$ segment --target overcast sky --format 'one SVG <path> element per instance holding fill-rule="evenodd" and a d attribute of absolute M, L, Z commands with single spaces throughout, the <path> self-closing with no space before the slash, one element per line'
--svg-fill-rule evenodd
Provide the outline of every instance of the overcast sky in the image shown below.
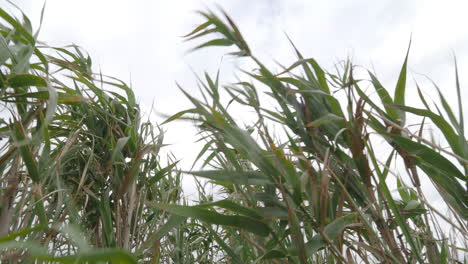
<path fill-rule="evenodd" d="M 175 86 L 176 81 L 190 92 L 196 93 L 196 79 L 191 69 L 198 73 L 205 71 L 214 74 L 219 67 L 228 80 L 237 61 L 228 57 L 220 58 L 227 50 L 220 48 L 203 50 L 193 54 L 185 54 L 195 43 L 183 43 L 181 37 L 203 21 L 194 11 L 199 10 L 216 9 L 216 3 L 227 11 L 238 25 L 256 55 L 269 65 L 275 60 L 285 65 L 294 62 L 294 54 L 284 34 L 286 32 L 305 56 L 316 58 L 321 65 L 330 70 L 339 60 L 351 57 L 355 63 L 375 70 L 388 88 L 394 87 L 411 35 L 413 39 L 409 64 L 411 77 L 419 78 L 419 73 L 426 74 L 436 81 L 452 101 L 455 96 L 453 54 L 457 54 L 464 98 L 467 98 L 465 73 L 468 68 L 468 1 L 437 1 L 433 0 L 415 1 L 401 0 L 357 1 L 243 0 L 210 1 L 188 0 L 163 1 L 159 0 L 48 0 L 40 39 L 52 45 L 77 44 L 86 49 L 94 60 L 95 70 L 101 69 L 103 73 L 117 77 L 131 83 L 141 103 L 148 109 L 154 101 L 156 111 L 169 114 L 188 108 L 188 103 Z M 189 146 L 196 138 L 186 135 L 194 132 L 190 125 L 178 123 L 167 126 L 167 143 L 172 144 L 171 149 L 178 158 L 192 159 L 196 153 Z M 37 25 L 43 1 L 39 0 L 14 1 Z"/>

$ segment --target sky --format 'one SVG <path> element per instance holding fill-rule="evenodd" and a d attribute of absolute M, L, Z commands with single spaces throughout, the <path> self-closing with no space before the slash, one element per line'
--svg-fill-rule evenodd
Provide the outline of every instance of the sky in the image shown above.
<path fill-rule="evenodd" d="M 157 0 L 47 0 L 40 39 L 55 47 L 75 43 L 88 51 L 94 62 L 95 69 L 124 80 L 132 85 L 138 99 L 148 113 L 152 105 L 157 113 L 172 114 L 191 106 L 177 88 L 176 82 L 190 93 L 197 95 L 196 74 L 209 73 L 214 75 L 219 68 L 225 81 L 232 80 L 234 70 L 245 65 L 229 56 L 223 56 L 227 50 L 222 48 L 214 48 L 193 53 L 186 53 L 196 44 L 183 42 L 183 36 L 204 21 L 195 11 L 222 8 L 234 19 L 255 54 L 268 65 L 278 68 L 273 62 L 278 61 L 285 65 L 292 64 L 296 57 L 285 35 L 289 36 L 305 57 L 313 57 L 326 69 L 331 69 L 341 60 L 350 58 L 357 64 L 373 70 L 387 88 L 394 87 L 411 37 L 412 43 L 409 61 L 409 82 L 413 82 L 413 78 L 423 81 L 422 74 L 429 76 L 438 84 L 449 99 L 455 102 L 455 89 L 453 55 L 457 56 L 462 85 L 463 98 L 467 98 L 465 73 L 468 68 L 468 34 L 467 19 L 468 1 L 403 0 L 353 1 L 257 0 L 253 1 L 239 0 L 214 1 L 188 0 L 161 1 Z M 169 149 L 188 166 L 197 154 L 195 144 L 195 131 L 192 124 L 178 122 L 166 126 L 166 143 L 171 144 Z M 31 19 L 34 25 L 38 25 L 43 1 L 39 0 L 14 1 Z M 414 89 L 407 92 L 410 101 L 417 94 Z M 5 0 L 0 0 L 0 6 L 12 9 Z M 433 92 L 432 87 L 422 87 L 423 91 L 429 94 Z M 160 122 L 165 118 L 157 117 Z"/>

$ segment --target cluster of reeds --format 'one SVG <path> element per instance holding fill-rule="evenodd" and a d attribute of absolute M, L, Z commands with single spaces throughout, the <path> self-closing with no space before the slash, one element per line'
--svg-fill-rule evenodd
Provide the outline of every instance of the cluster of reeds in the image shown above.
<path fill-rule="evenodd" d="M 177 120 L 191 120 L 195 123 L 205 144 L 199 152 L 200 170 L 185 172 L 210 181 L 197 181 L 200 200 L 194 205 L 188 205 L 181 188 L 181 172 L 174 157 L 160 158 L 159 151 L 163 146 L 163 134 L 159 127 L 144 120 L 133 92 L 123 81 L 92 71 L 92 59 L 77 46 L 57 48 L 37 42 L 39 30 L 34 31 L 28 18 L 23 13 L 21 21 L 0 8 L 0 100 L 2 109 L 0 123 L 0 246 L 2 263 L 261 263 L 462 263 L 466 254 L 468 145 L 465 136 L 461 91 L 456 65 L 457 110 L 448 102 L 436 86 L 432 88 L 441 103 L 432 102 L 416 85 L 423 108 L 416 108 L 406 103 L 408 49 L 395 89 L 386 89 L 372 72 L 366 72 L 367 79 L 356 78 L 356 67 L 347 60 L 333 73 L 325 71 L 313 58 L 304 58 L 292 44 L 299 60 L 280 72 L 273 72 L 255 56 L 229 16 L 200 12 L 205 21 L 186 37 L 190 39 L 209 39 L 194 49 L 216 46 L 233 46 L 236 50 L 229 55 L 251 59 L 257 69 L 241 72 L 246 77 L 233 84 L 221 85 L 218 77 L 207 74 L 200 82 L 203 99 L 198 99 L 181 89 L 194 107 L 171 116 L 165 123 Z M 255 121 L 247 124 L 236 116 L 237 111 L 251 112 Z M 205 184 L 216 184 L 216 193 L 206 193 Z M 441 136 L 443 147 L 432 139 L 432 132 Z M 416 128 L 407 124 L 409 119 L 418 121 Z M 363 87 L 369 85 L 374 90 L 369 93 Z"/>
<path fill-rule="evenodd" d="M 467 189 L 465 185 L 468 168 L 468 144 L 465 137 L 462 101 L 457 69 L 455 65 L 458 110 L 454 109 L 437 87 L 433 88 L 441 104 L 431 103 L 416 82 L 418 93 L 424 108 L 412 107 L 405 103 L 408 50 L 392 96 L 371 71 L 366 72 L 367 80 L 355 78 L 356 67 L 348 60 L 334 73 L 325 72 L 313 58 L 304 58 L 291 42 L 299 60 L 279 73 L 269 69 L 254 55 L 234 22 L 224 12 L 222 18 L 212 13 L 201 13 L 205 22 L 188 35 L 188 39 L 209 39 L 194 49 L 215 46 L 233 46 L 237 50 L 228 54 L 252 60 L 257 69 L 241 72 L 247 77 L 234 84 L 220 85 L 219 80 L 208 75 L 201 83 L 203 100 L 196 99 L 182 90 L 194 107 L 177 114 L 173 118 L 195 120 L 206 143 L 200 153 L 206 169 L 188 172 L 195 176 L 209 179 L 220 187 L 224 199 L 192 206 L 182 206 L 159 203 L 154 206 L 177 215 L 194 218 L 210 225 L 224 226 L 220 234 L 215 234 L 217 244 L 229 263 L 389 263 L 438 263 L 457 262 L 466 252 Z M 242 125 L 243 120 L 236 118 L 239 108 L 229 111 L 236 104 L 257 115 L 256 121 Z M 432 134 L 424 131 L 428 126 L 434 134 L 440 134 L 446 147 L 441 147 L 431 139 Z M 370 84 L 377 96 L 373 98 L 362 87 Z M 419 123 L 416 129 L 411 129 L 406 120 L 411 118 Z M 435 196 L 441 199 L 435 207 Z M 437 194 L 429 194 L 433 189 Z"/>
<path fill-rule="evenodd" d="M 2 9 L 0 15 L 4 22 L 0 28 L 0 76 L 1 126 L 0 173 L 1 177 L 0 246 L 2 253 L 2 263 L 21 263 L 32 260 L 68 263 L 104 261 L 135 261 L 136 257 L 143 260 L 157 257 L 161 234 L 154 232 L 165 222 L 168 214 L 145 204 L 148 199 L 171 203 L 179 201 L 182 193 L 180 186 L 180 172 L 173 169 L 176 164 L 170 156 L 166 165 L 162 165 L 158 153 L 162 146 L 163 135 L 158 127 L 143 119 L 133 91 L 123 81 L 100 74 L 92 73 L 92 59 L 76 46 L 57 48 L 41 44 L 37 39 L 39 29 L 35 33 L 28 18 L 24 14 L 22 20 L 16 19 Z"/>

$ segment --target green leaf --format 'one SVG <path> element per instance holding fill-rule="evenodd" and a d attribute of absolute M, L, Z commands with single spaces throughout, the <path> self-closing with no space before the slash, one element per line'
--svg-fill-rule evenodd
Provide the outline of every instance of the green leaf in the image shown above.
<path fill-rule="evenodd" d="M 458 214 L 465 219 L 468 219 L 468 201 L 466 198 L 466 192 L 462 185 L 454 178 L 439 169 L 437 164 L 422 163 L 417 165 L 436 183 L 436 187 L 438 187 L 439 194 L 441 195 L 448 205 L 451 205 Z"/>
<path fill-rule="evenodd" d="M 41 87 L 45 87 L 47 86 L 47 82 L 41 77 L 35 75 L 27 74 L 17 74 L 8 78 L 8 85 L 13 88 L 25 87 L 32 86 Z"/>
<path fill-rule="evenodd" d="M 198 205 L 197 206 L 197 207 L 202 208 L 212 207 L 214 206 L 223 208 L 229 210 L 229 211 L 237 213 L 257 219 L 262 219 L 262 216 L 259 214 L 254 210 L 240 205 L 232 201 L 228 200 L 221 200 L 214 202 L 210 203 L 206 203 Z"/>
<path fill-rule="evenodd" d="M 206 42 L 192 49 L 192 51 L 194 51 L 203 48 L 211 46 L 230 46 L 234 44 L 235 43 L 230 40 L 226 39 L 215 39 Z"/>
<path fill-rule="evenodd" d="M 113 228 L 112 214 L 110 206 L 109 194 L 108 190 L 103 193 L 103 198 L 101 202 L 101 200 L 97 200 L 98 209 L 101 217 L 103 227 L 104 235 L 106 239 L 106 245 L 112 247 L 116 244 L 114 235 Z"/>
<path fill-rule="evenodd" d="M 66 256 L 58 257 L 51 255 L 33 255 L 33 259 L 44 261 L 50 261 L 67 264 L 80 263 L 110 262 L 120 264 L 136 264 L 137 262 L 134 256 L 122 249 L 114 248 L 104 248 L 102 249 L 98 249 L 86 252 L 81 252 L 75 255 Z"/>
<path fill-rule="evenodd" d="M 360 97 L 374 109 L 379 113 L 391 119 L 386 112 L 387 111 L 384 111 L 378 106 L 377 105 L 374 101 L 370 99 L 358 85 L 356 85 L 354 86 Z"/>
<path fill-rule="evenodd" d="M 420 143 L 415 142 L 407 138 L 400 136 L 386 134 L 391 137 L 393 141 L 397 143 L 400 147 L 406 151 L 415 155 L 423 161 L 434 166 L 437 166 L 438 169 L 446 173 L 447 178 L 451 178 L 455 177 L 461 180 L 465 180 L 466 178 L 463 173 L 459 171 L 457 167 L 453 164 L 446 158 L 440 154 L 428 147 Z"/>
<path fill-rule="evenodd" d="M 398 105 L 389 105 L 389 107 L 395 108 L 417 115 L 422 116 L 429 117 L 434 123 L 442 132 L 447 141 L 451 147 L 454 153 L 462 157 L 465 157 L 465 154 L 463 150 L 463 143 L 460 142 L 459 137 L 455 132 L 448 122 L 442 117 L 434 113 L 429 110 L 415 108 L 406 106 Z"/>
<path fill-rule="evenodd" d="M 169 212 L 175 214 L 186 217 L 194 218 L 205 222 L 211 224 L 230 226 L 242 229 L 249 232 L 262 236 L 267 236 L 271 231 L 268 225 L 258 220 L 248 217 L 236 215 L 225 215 L 212 211 L 200 208 L 196 206 L 185 206 L 179 205 L 165 204 L 153 202 L 147 202 L 147 204 Z"/>
<path fill-rule="evenodd" d="M 27 169 L 28 169 L 29 177 L 36 183 L 40 181 L 40 176 L 36 161 L 31 151 L 29 141 L 26 137 L 25 132 L 22 126 L 18 121 L 13 124 L 15 136 L 23 159 Z"/>
<path fill-rule="evenodd" d="M 387 106 L 393 104 L 393 101 L 390 95 L 387 91 L 375 76 L 369 71 L 368 72 L 371 78 L 371 81 L 380 98 L 381 101 L 384 106 L 387 113 L 395 122 L 398 118 L 398 112 L 393 109 Z"/>
<path fill-rule="evenodd" d="M 185 172 L 193 175 L 217 181 L 228 182 L 235 184 L 250 185 L 267 185 L 272 183 L 267 176 L 260 172 L 254 171 L 243 171 L 221 170 L 216 170 L 214 171 L 197 171 Z"/>
<path fill-rule="evenodd" d="M 454 57 L 455 71 L 455 80 L 456 84 L 457 96 L 459 112 L 459 120 L 460 134 L 463 135 L 464 135 L 464 125 L 463 108 L 461 91 L 459 78 L 457 61 L 456 57 Z"/>
<path fill-rule="evenodd" d="M 411 39 L 409 43 L 409 44 L 405 58 L 397 83 L 395 90 L 394 100 L 395 104 L 401 105 L 405 105 L 405 93 L 406 85 L 407 65 L 408 57 L 411 45 Z M 401 124 L 405 124 L 405 116 L 404 111 L 400 113 Z"/>
<path fill-rule="evenodd" d="M 468 202 L 465 196 L 466 192 L 460 183 L 457 178 L 466 183 L 466 176 L 461 173 L 455 165 L 454 165 L 447 159 L 438 153 L 422 144 L 414 142 L 412 140 L 399 136 L 387 134 L 396 143 L 404 150 L 414 155 L 417 164 L 436 184 L 440 188 L 450 196 L 446 201 L 454 207 L 464 218 L 468 217 L 467 209 L 468 205 Z"/>
<path fill-rule="evenodd" d="M 212 22 L 210 21 L 208 21 L 204 23 L 195 28 L 194 30 L 187 34 L 182 37 L 186 38 L 192 36 L 198 32 L 206 28 L 211 25 L 212 25 Z"/>
<path fill-rule="evenodd" d="M 2 17 L 2 18 L 13 26 L 15 30 L 22 34 L 29 42 L 29 43 L 33 44 L 35 43 L 35 39 L 34 38 L 16 19 L 12 17 L 6 12 L 1 8 L 0 9 L 0 17 Z"/>
<path fill-rule="evenodd" d="M 320 126 L 324 124 L 327 124 L 331 122 L 342 121 L 343 119 L 343 118 L 333 114 L 329 113 L 305 125 L 307 127 L 316 127 Z"/>
<path fill-rule="evenodd" d="M 447 246 L 445 241 L 442 241 L 441 247 L 440 258 L 440 263 L 443 264 L 447 264 L 448 257 L 447 250 Z"/>
<path fill-rule="evenodd" d="M 195 113 L 196 111 L 196 109 L 190 109 L 182 111 L 181 111 L 173 115 L 168 118 L 163 122 L 160 124 L 163 125 L 172 121 L 176 120 L 180 118 L 184 115 L 188 113 Z"/>
<path fill-rule="evenodd" d="M 357 215 L 356 213 L 351 213 L 336 219 L 325 227 L 323 231 L 329 240 L 335 241 L 338 237 L 343 231 L 347 225 L 353 222 Z M 306 250 L 307 256 L 311 256 L 316 253 L 322 248 L 326 246 L 327 244 L 321 235 L 317 234 L 310 240 L 306 244 Z"/>
<path fill-rule="evenodd" d="M 0 238 L 0 243 L 4 243 L 5 242 L 14 240 L 15 238 L 24 236 L 30 233 L 35 231 L 39 231 L 43 230 L 47 228 L 47 226 L 41 225 L 37 225 L 33 227 L 28 227 L 18 231 L 11 233 L 8 235 Z"/>
<path fill-rule="evenodd" d="M 228 40 L 234 41 L 235 39 L 235 37 L 233 33 L 226 24 L 221 21 L 221 19 L 212 13 L 208 13 L 200 12 L 198 13 L 200 14 L 206 18 L 208 22 L 212 23 L 215 27 L 216 31 L 220 33 L 225 36 Z"/>

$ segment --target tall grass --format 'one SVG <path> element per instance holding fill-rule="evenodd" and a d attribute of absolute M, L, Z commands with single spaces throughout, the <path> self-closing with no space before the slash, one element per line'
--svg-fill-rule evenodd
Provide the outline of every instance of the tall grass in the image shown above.
<path fill-rule="evenodd" d="M 221 85 L 217 77 L 206 75 L 201 84 L 203 96 L 202 101 L 182 90 L 194 107 L 178 113 L 167 120 L 182 119 L 195 121 L 206 144 L 198 155 L 205 158 L 206 170 L 188 172 L 195 176 L 205 178 L 222 188 L 221 201 L 203 202 L 195 206 L 182 206 L 159 203 L 153 205 L 174 214 L 199 220 L 209 226 L 223 227 L 210 245 L 218 245 L 228 263 L 439 263 L 456 262 L 466 254 L 467 216 L 466 178 L 468 167 L 468 146 L 465 136 L 460 87 L 456 68 L 456 90 L 458 94 L 458 110 L 454 108 L 435 87 L 440 103 L 431 104 L 417 87 L 424 108 L 416 108 L 406 104 L 408 49 L 394 89 L 386 89 L 371 71 L 367 72 L 367 79 L 356 79 L 356 67 L 348 60 L 334 73 L 327 72 L 312 58 L 306 58 L 291 44 L 297 56 L 297 61 L 280 72 L 273 72 L 255 56 L 232 19 L 223 12 L 221 17 L 213 13 L 199 12 L 205 21 L 187 36 L 187 40 L 204 39 L 194 50 L 215 46 L 233 46 L 236 50 L 229 55 L 250 59 L 258 68 L 253 71 L 243 71 L 244 78 L 233 84 Z M 230 111 L 235 103 L 256 114 L 256 121 L 244 126 L 237 117 L 238 109 Z M 423 129 L 429 125 L 444 137 L 449 147 L 438 146 Z M 447 210 L 427 198 L 430 188 L 435 189 Z M 372 98 L 362 87 L 370 83 L 378 97 Z M 410 117 L 419 122 L 417 129 L 411 129 L 406 120 Z M 275 108 L 265 108 L 265 95 Z"/>
<path fill-rule="evenodd" d="M 133 263 L 167 258 L 172 254 L 170 250 L 161 250 L 163 231 L 155 232 L 167 220 L 168 214 L 145 204 L 146 200 L 154 200 L 177 204 L 181 200 L 180 173 L 175 170 L 176 162 L 169 156 L 167 165 L 162 165 L 158 154 L 163 144 L 163 134 L 158 127 L 143 119 L 133 91 L 122 81 L 92 71 L 92 59 L 78 46 L 50 47 L 37 41 L 39 31 L 34 31 L 28 18 L 23 13 L 21 21 L 1 9 L 0 44 L 0 99 L 2 104 L 0 165 L 1 185 L 0 240 L 2 263 L 24 263 L 37 261 L 68 263 L 107 261 L 118 263 Z"/>
<path fill-rule="evenodd" d="M 2 106 L 0 125 L 1 146 L 0 151 L 0 255 L 2 263 L 350 263 L 455 263 L 465 261 L 467 233 L 467 194 L 468 146 L 465 136 L 461 89 L 455 65 L 457 103 L 449 102 L 435 85 L 438 104 L 426 98 L 416 83 L 422 109 L 406 103 L 408 50 L 394 89 L 386 89 L 371 71 L 366 72 L 366 78 L 357 78 L 357 67 L 347 60 L 336 72 L 326 72 L 313 58 L 306 58 L 292 45 L 298 60 L 280 72 L 273 72 L 255 56 L 229 15 L 199 12 L 205 21 L 185 38 L 205 40 L 194 49 L 231 45 L 236 50 L 229 55 L 251 60 L 257 69 L 242 71 L 244 77 L 236 83 L 223 85 L 217 76 L 206 74 L 201 82 L 202 100 L 182 91 L 194 107 L 175 114 L 166 121 L 190 120 L 195 122 L 205 143 L 197 159 L 202 165 L 202 170 L 185 172 L 196 176 L 199 200 L 196 205 L 188 205 L 181 188 L 181 176 L 176 157 L 169 156 L 162 162 L 158 151 L 163 147 L 163 134 L 158 126 L 145 121 L 133 91 L 122 81 L 93 71 L 91 58 L 78 46 L 51 47 L 38 41 L 38 33 L 24 14 L 19 20 L 0 8 L 0 99 Z M 440 147 L 425 130 L 428 126 L 443 137 L 448 147 Z M 254 113 L 255 121 L 247 124 L 237 116 L 240 108 Z M 206 184 L 214 184 L 219 191 L 214 194 L 207 191 Z M 440 201 L 428 198 L 431 189 L 436 191 Z M 420 124 L 415 128 L 406 120 L 415 120 Z M 370 85 L 373 91 L 367 92 L 362 87 Z"/>

